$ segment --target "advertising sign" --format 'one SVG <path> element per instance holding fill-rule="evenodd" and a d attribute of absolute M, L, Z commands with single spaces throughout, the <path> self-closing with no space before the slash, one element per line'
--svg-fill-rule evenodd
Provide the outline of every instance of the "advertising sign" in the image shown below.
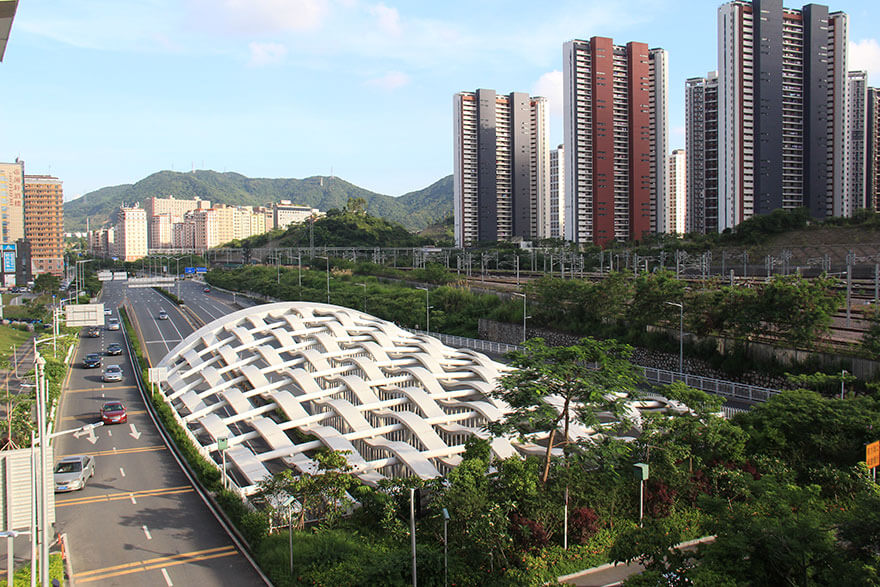
<path fill-rule="evenodd" d="M 2 258 L 3 273 L 15 273 L 16 261 L 16 244 L 2 244 Z"/>

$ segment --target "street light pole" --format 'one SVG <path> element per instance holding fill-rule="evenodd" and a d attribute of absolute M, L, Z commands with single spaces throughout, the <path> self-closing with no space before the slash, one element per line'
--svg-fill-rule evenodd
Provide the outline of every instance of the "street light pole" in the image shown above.
<path fill-rule="evenodd" d="M 45 395 L 46 385 L 44 372 L 45 360 L 37 351 L 37 342 L 34 338 L 35 368 L 38 429 L 40 442 L 39 455 L 39 515 L 40 519 L 39 530 L 40 553 L 39 558 L 41 563 L 39 567 L 40 580 L 42 587 L 48 587 L 49 583 L 48 576 L 49 558 L 48 553 L 47 484 L 45 476 L 46 466 L 46 447 L 48 443 L 46 439 L 46 399 Z"/>
<path fill-rule="evenodd" d="M 680 332 L 679 339 L 680 343 L 679 364 L 679 373 L 683 375 L 683 308 L 683 303 L 671 302 L 668 301 L 664 304 L 675 306 L 679 308 L 680 312 Z"/>
<path fill-rule="evenodd" d="M 365 283 L 358 283 L 355 285 L 359 285 L 363 287 L 363 312 L 366 313 L 366 307 L 367 297 L 366 290 L 367 284 Z"/>
<path fill-rule="evenodd" d="M 513 292 L 512 295 L 523 298 L 523 329 L 522 342 L 525 343 L 527 339 L 527 320 L 530 316 L 527 316 L 527 298 L 526 294 L 522 293 Z"/>
<path fill-rule="evenodd" d="M 840 399 L 843 400 L 845 395 L 845 377 L 848 373 L 848 371 L 844 369 L 841 372 L 841 384 Z"/>
<path fill-rule="evenodd" d="M 429 288 L 425 287 L 418 287 L 417 289 L 426 291 L 426 332 L 430 335 L 430 316 L 429 293 Z"/>
<path fill-rule="evenodd" d="M 314 258 L 324 259 L 326 262 L 326 284 L 327 300 L 327 304 L 330 304 L 330 284 L 329 261 L 329 256 L 318 256 Z"/>

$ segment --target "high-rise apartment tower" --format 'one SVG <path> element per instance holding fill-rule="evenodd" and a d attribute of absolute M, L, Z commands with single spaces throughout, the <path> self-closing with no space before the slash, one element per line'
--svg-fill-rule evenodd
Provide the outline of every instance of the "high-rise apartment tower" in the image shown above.
<path fill-rule="evenodd" d="M 866 195 L 865 208 L 880 212 L 880 88 L 868 88 L 866 99 L 867 105 L 866 112 Z"/>
<path fill-rule="evenodd" d="M 624 46 L 614 44 L 611 38 L 594 37 L 589 40 L 575 40 L 565 43 L 563 65 L 564 89 L 564 124 L 566 181 L 565 236 L 570 241 L 603 245 L 614 240 L 640 239 L 646 234 L 668 231 L 664 201 L 668 134 L 667 93 L 667 52 L 662 49 L 651 49 L 644 43 L 631 42 Z"/>
<path fill-rule="evenodd" d="M 686 82 L 686 124 L 687 198 L 686 231 L 703 234 L 718 232 L 718 79 L 717 72 L 710 72 L 707 77 L 690 78 Z"/>
<path fill-rule="evenodd" d="M 683 234 L 687 231 L 686 224 L 687 196 L 687 161 L 685 149 L 676 149 L 669 155 L 668 164 L 667 189 L 667 198 L 666 211 L 667 215 L 666 224 L 668 228 L 667 232 L 672 233 Z"/>
<path fill-rule="evenodd" d="M 25 238 L 31 243 L 31 274 L 35 275 L 50 273 L 59 277 L 63 276 L 64 270 L 63 245 L 63 197 L 62 182 L 56 177 L 45 175 L 24 175 L 24 224 Z"/>
<path fill-rule="evenodd" d="M 494 90 L 480 89 L 475 92 L 459 92 L 454 97 L 454 216 L 456 246 L 467 246 L 481 242 L 491 242 L 519 237 L 527 239 L 548 237 L 550 228 L 549 179 L 550 157 L 546 99 L 517 92 L 499 96 Z"/>
<path fill-rule="evenodd" d="M 853 204 L 846 199 L 846 173 L 844 160 L 846 151 L 847 16 L 841 12 L 830 13 L 827 6 L 811 4 L 800 10 L 784 8 L 781 0 L 737 1 L 721 5 L 718 15 L 718 150 L 719 230 L 730 228 L 755 215 L 805 206 L 815 218 L 850 215 Z"/>
<path fill-rule="evenodd" d="M 24 162 L 17 160 L 13 163 L 0 163 L 0 207 L 2 211 L 0 215 L 0 244 L 14 244 L 18 240 L 24 238 Z"/>

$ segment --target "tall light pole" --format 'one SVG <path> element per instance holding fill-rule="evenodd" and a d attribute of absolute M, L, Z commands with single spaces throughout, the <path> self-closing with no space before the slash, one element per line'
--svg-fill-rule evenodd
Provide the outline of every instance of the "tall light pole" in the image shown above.
<path fill-rule="evenodd" d="M 844 399 L 845 393 L 845 377 L 848 373 L 848 371 L 844 369 L 841 372 L 841 383 L 840 400 Z"/>
<path fill-rule="evenodd" d="M 179 264 L 179 260 L 188 257 L 184 255 L 185 256 L 176 257 L 172 259 L 176 261 L 176 272 L 175 279 L 177 287 L 177 295 L 179 302 L 182 298 L 180 296 L 180 281 Z"/>
<path fill-rule="evenodd" d="M 522 293 L 512 292 L 512 295 L 523 298 L 523 329 L 522 342 L 525 343 L 527 339 L 527 319 L 531 316 L 527 316 L 527 298 L 526 294 Z"/>
<path fill-rule="evenodd" d="M 84 267 L 82 271 L 83 275 L 82 283 L 80 277 L 80 264 L 87 263 L 92 261 L 92 259 L 82 260 L 76 261 L 76 289 L 75 287 L 76 295 L 76 301 L 77 305 L 79 302 L 80 284 L 84 285 L 84 269 Z"/>
<path fill-rule="evenodd" d="M 430 310 L 431 306 L 429 304 L 429 288 L 425 287 L 417 287 L 417 289 L 426 291 L 426 332 L 430 335 Z"/>
<path fill-rule="evenodd" d="M 359 285 L 363 287 L 363 312 L 366 313 L 366 307 L 367 297 L 366 290 L 367 284 L 365 283 L 358 283 L 355 285 Z"/>
<path fill-rule="evenodd" d="M 329 261 L 329 256 L 319 256 L 314 258 L 323 259 L 326 261 L 326 286 L 327 300 L 327 304 L 330 304 L 330 284 Z"/>
<path fill-rule="evenodd" d="M 665 301 L 665 304 L 675 306 L 679 308 L 680 312 L 680 334 L 679 339 L 680 343 L 679 364 L 679 373 L 683 374 L 683 303 Z"/>

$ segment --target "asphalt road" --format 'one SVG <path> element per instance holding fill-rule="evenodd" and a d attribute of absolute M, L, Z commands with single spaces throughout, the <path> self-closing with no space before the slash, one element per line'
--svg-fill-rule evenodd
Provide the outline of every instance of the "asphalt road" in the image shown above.
<path fill-rule="evenodd" d="M 101 338 L 81 338 L 57 416 L 58 430 L 69 430 L 99 420 L 98 410 L 104 401 L 115 398 L 126 403 L 129 423 L 97 428 L 95 443 L 68 435 L 56 438 L 55 459 L 72 454 L 91 454 L 96 456 L 96 475 L 82 491 L 56 495 L 57 532 L 67 534 L 75 584 L 94 583 L 109 585 L 258 585 L 264 583 L 199 496 L 163 442 L 150 417 L 133 378 L 133 366 L 127 354 L 110 358 L 104 351 L 110 342 L 123 343 L 122 332 L 103 330 Z M 127 295 L 134 307 L 147 340 L 147 349 L 154 364 L 184 336 L 193 330 L 174 304 L 150 289 L 127 289 L 123 283 L 105 283 L 103 302 L 115 310 Z M 121 364 L 125 378 L 120 383 L 102 383 L 100 369 L 83 369 L 81 360 L 88 352 L 101 352 L 104 365 Z M 155 320 L 161 307 L 169 313 L 169 320 Z"/>

